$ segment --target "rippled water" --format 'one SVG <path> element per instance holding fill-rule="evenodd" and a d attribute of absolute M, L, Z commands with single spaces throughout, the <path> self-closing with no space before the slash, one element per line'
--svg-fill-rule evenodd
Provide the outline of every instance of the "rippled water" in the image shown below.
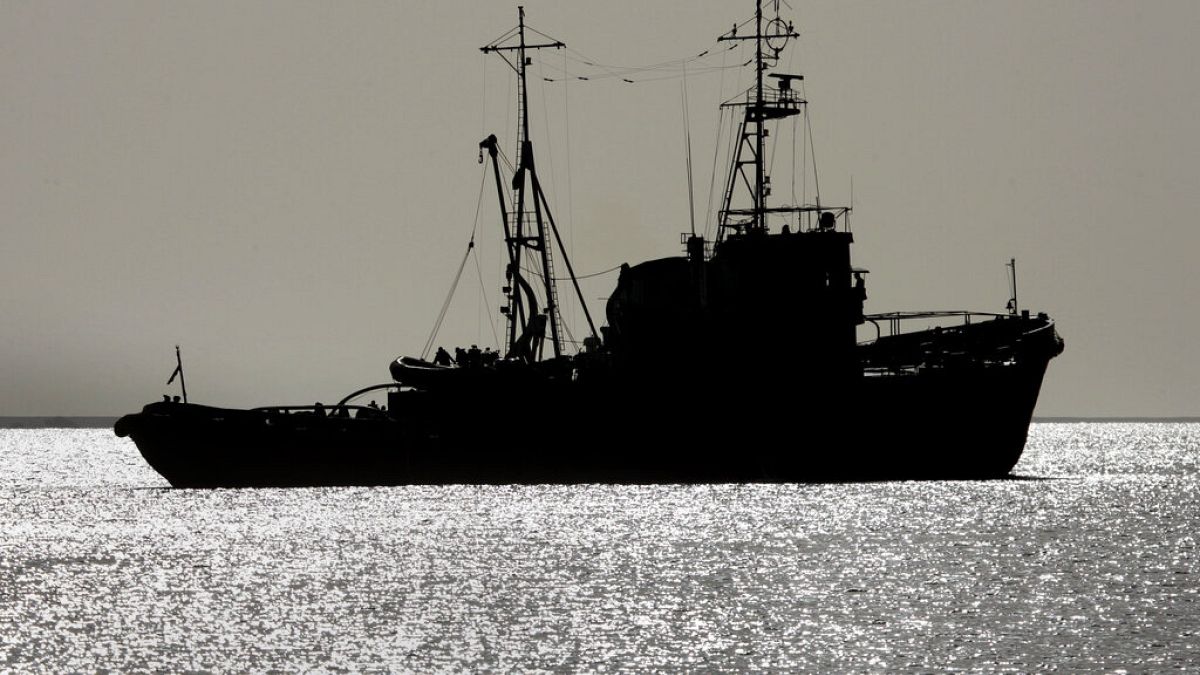
<path fill-rule="evenodd" d="M 949 670 L 1159 670 L 1200 665 L 1200 589 L 1196 542 L 1200 511 L 1200 424 L 1038 424 L 1014 481 L 829 485 L 610 487 L 491 487 L 174 491 L 143 464 L 132 444 L 104 430 L 8 430 L 0 437 L 0 670 L 489 670 Z"/>

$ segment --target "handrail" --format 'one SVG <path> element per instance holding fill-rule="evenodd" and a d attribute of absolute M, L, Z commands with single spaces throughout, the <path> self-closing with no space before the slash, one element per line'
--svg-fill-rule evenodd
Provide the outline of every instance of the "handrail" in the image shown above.
<path fill-rule="evenodd" d="M 917 319 L 935 319 L 951 317 L 960 317 L 963 321 L 962 326 L 970 325 L 972 318 L 978 317 L 987 319 L 1008 318 L 1017 318 L 1022 315 L 1015 315 L 1008 313 L 989 312 L 965 310 L 934 310 L 930 311 L 905 311 L 871 314 L 863 316 L 863 322 L 872 324 L 876 330 L 876 336 L 874 340 L 868 340 L 857 343 L 863 345 L 878 341 L 883 337 L 879 322 L 888 321 L 889 333 L 886 337 L 890 337 L 902 334 L 900 330 L 900 322 Z M 949 330 L 955 330 L 959 326 L 945 326 Z M 1049 320 L 1043 314 L 1038 318 Z"/>
<path fill-rule="evenodd" d="M 275 405 L 252 408 L 253 411 L 280 411 L 303 410 L 316 410 L 318 406 L 326 410 L 349 409 L 360 409 L 379 410 L 370 406 L 356 405 L 347 405 L 348 401 L 370 391 L 403 387 L 402 383 L 393 382 L 368 386 L 352 392 L 333 405 L 326 406 L 321 404 L 301 405 Z"/>
<path fill-rule="evenodd" d="M 792 89 L 783 89 L 765 86 L 762 90 L 762 97 L 757 103 L 751 98 L 755 90 L 754 86 L 736 94 L 719 105 L 723 108 L 746 107 L 758 104 L 781 105 L 793 109 L 808 104 L 807 100 L 797 95 L 797 91 Z"/>
<path fill-rule="evenodd" d="M 351 412 L 355 413 L 354 419 L 365 419 L 364 415 L 369 412 L 372 418 L 381 419 L 388 419 L 386 408 L 358 405 L 349 405 L 343 404 L 327 406 L 318 403 L 310 405 L 287 405 L 263 406 L 250 409 L 250 412 L 263 413 L 268 415 L 286 417 L 312 415 L 322 418 L 339 419 L 351 419 Z"/>
<path fill-rule="evenodd" d="M 890 312 L 864 315 L 865 320 L 903 320 L 925 318 L 934 318 L 948 316 L 975 316 L 998 317 L 1007 317 L 1012 315 L 1005 313 L 987 312 L 967 310 L 932 310 L 928 311 L 910 311 Z"/>
<path fill-rule="evenodd" d="M 314 411 L 319 408 L 326 411 L 345 410 L 374 410 L 378 411 L 380 409 L 361 405 L 325 405 L 312 404 L 308 405 L 276 405 L 262 406 L 248 409 L 253 412 L 277 412 L 300 411 Z"/>

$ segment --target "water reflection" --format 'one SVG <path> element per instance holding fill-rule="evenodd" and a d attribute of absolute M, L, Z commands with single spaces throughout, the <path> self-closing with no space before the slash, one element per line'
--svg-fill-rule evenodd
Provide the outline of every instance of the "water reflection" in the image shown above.
<path fill-rule="evenodd" d="M 1198 425 L 1036 425 L 1018 475 L 1051 480 L 813 485 L 618 487 L 486 487 L 199 491 L 140 489 L 162 485 L 129 444 L 97 431 L 0 432 L 0 452 L 10 475 L 0 480 L 0 669 L 29 670 L 233 670 L 726 669 L 730 670 L 1161 669 L 1194 664 L 1200 656 L 1196 539 Z"/>

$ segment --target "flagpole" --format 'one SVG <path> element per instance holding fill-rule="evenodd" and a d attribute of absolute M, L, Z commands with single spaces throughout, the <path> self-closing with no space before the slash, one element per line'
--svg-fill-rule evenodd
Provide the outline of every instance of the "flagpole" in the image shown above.
<path fill-rule="evenodd" d="M 180 380 L 183 399 L 184 404 L 188 403 L 188 398 L 186 386 L 179 345 L 176 345 L 177 365 L 177 370 Z"/>

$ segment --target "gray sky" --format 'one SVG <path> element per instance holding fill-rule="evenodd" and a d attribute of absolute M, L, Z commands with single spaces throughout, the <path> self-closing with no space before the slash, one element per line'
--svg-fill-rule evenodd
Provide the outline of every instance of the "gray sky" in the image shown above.
<path fill-rule="evenodd" d="M 361 385 L 386 381 L 391 358 L 420 352 L 460 260 L 474 221 L 481 177 L 476 143 L 494 131 L 512 154 L 511 78 L 502 63 L 476 49 L 515 24 L 515 4 L 496 2 L 0 2 L 0 415 L 113 415 L 134 410 L 162 394 L 180 341 L 193 400 L 221 405 L 328 402 Z M 1037 413 L 1044 415 L 1200 415 L 1200 359 L 1196 358 L 1200 139 L 1200 2 L 791 0 L 802 39 L 789 49 L 789 69 L 805 73 L 824 203 L 846 202 L 854 180 L 855 264 L 871 269 L 868 311 L 963 308 L 1001 311 L 1007 298 L 1004 262 L 1017 257 L 1022 305 L 1057 317 L 1068 350 L 1051 365 Z M 679 233 L 689 228 L 678 78 L 627 84 L 614 79 L 536 84 L 531 95 L 540 165 L 581 274 L 679 252 Z M 753 11 L 752 1 L 527 1 L 528 22 L 597 61 L 619 65 L 658 63 L 696 54 Z M 472 264 L 443 327 L 441 344 L 493 344 L 488 319 L 499 302 L 498 216 L 491 191 L 485 192 L 478 239 L 487 305 Z M 751 75 L 746 69 L 694 74 L 688 78 L 697 206 L 703 220 L 716 134 L 716 103 Z M 549 52 L 534 67 L 540 77 L 588 69 Z M 616 280 L 610 273 L 584 283 L 595 314 Z"/>

